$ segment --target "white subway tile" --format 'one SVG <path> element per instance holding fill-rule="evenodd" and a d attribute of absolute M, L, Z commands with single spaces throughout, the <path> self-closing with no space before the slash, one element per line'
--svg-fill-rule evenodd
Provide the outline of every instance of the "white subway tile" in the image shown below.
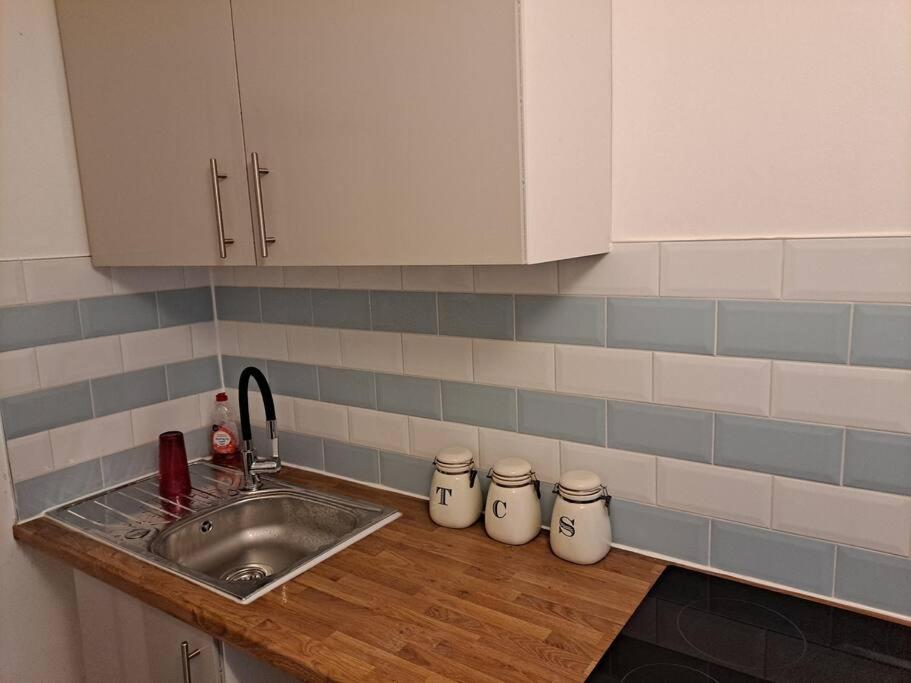
<path fill-rule="evenodd" d="M 779 298 L 781 294 L 783 243 L 779 240 L 743 240 L 737 241 L 670 242 L 661 244 L 660 292 L 662 296 L 696 297 Z"/>
<path fill-rule="evenodd" d="M 37 347 L 36 351 L 40 380 L 43 387 L 58 386 L 88 379 L 120 373 L 123 369 L 120 338 L 115 335 Z"/>
<path fill-rule="evenodd" d="M 348 441 L 348 412 L 345 406 L 306 399 L 294 399 L 295 431 L 342 441 Z"/>
<path fill-rule="evenodd" d="M 50 439 L 47 431 L 7 441 L 7 450 L 10 468 L 13 481 L 18 482 L 51 472 L 54 468 Z"/>
<path fill-rule="evenodd" d="M 28 392 L 39 388 L 40 384 L 35 349 L 29 348 L 0 353 L 0 397 L 9 396 Z"/>
<path fill-rule="evenodd" d="M 288 346 L 285 326 L 276 324 L 236 322 L 238 345 L 238 351 L 241 356 L 246 356 L 277 360 L 288 360 Z"/>
<path fill-rule="evenodd" d="M 539 264 L 529 265 L 475 266 L 475 291 L 480 292 L 528 294 L 558 294 L 558 274 L 557 261 Z"/>
<path fill-rule="evenodd" d="M 186 360 L 192 358 L 192 343 L 189 325 L 153 330 L 142 331 L 121 335 L 121 345 L 123 353 L 124 370 L 128 371 Z"/>
<path fill-rule="evenodd" d="M 285 286 L 300 288 L 338 288 L 339 284 L 338 269 L 334 266 L 301 266 L 297 267 L 284 267 Z"/>
<path fill-rule="evenodd" d="M 611 398 L 641 401 L 650 401 L 652 388 L 652 353 L 648 351 L 561 345 L 556 345 L 556 391 Z"/>
<path fill-rule="evenodd" d="M 472 266 L 404 266 L 403 271 L 403 289 L 414 291 L 469 292 L 473 291 L 474 281 Z"/>
<path fill-rule="evenodd" d="M 799 420 L 896 431 L 911 432 L 911 371 L 776 361 L 773 366 L 772 416 Z"/>
<path fill-rule="evenodd" d="M 339 331 L 341 351 L 341 360 L 344 367 L 395 373 L 403 373 L 402 335 L 398 333 L 355 330 L 343 330 Z"/>
<path fill-rule="evenodd" d="M 206 287 L 210 286 L 210 272 L 208 267 L 183 267 L 184 279 L 184 286 L 188 288 Z"/>
<path fill-rule="evenodd" d="M 656 470 L 656 456 L 562 441 L 561 446 L 562 472 L 581 469 L 592 471 L 599 475 L 609 494 L 622 499 L 637 501 L 651 504 L 655 504 Z"/>
<path fill-rule="evenodd" d="M 216 322 L 216 330 L 221 353 L 223 355 L 239 355 L 237 327 L 238 323 L 234 321 L 226 321 L 220 320 Z"/>
<path fill-rule="evenodd" d="M 397 266 L 343 266 L 338 268 L 340 288 L 348 289 L 397 290 L 402 290 L 402 282 L 401 267 Z"/>
<path fill-rule="evenodd" d="M 784 298 L 791 299 L 900 302 L 911 302 L 911 237 L 898 238 L 824 239 L 790 240 L 785 242 Z"/>
<path fill-rule="evenodd" d="M 185 287 L 184 269 L 180 267 L 115 267 L 110 270 L 114 294 L 134 293 L 178 289 Z"/>
<path fill-rule="evenodd" d="M 409 452 L 409 431 L 408 420 L 406 416 L 358 408 L 348 407 L 349 440 L 353 443 L 405 453 Z"/>
<path fill-rule="evenodd" d="M 559 262 L 559 293 L 570 294 L 596 294 L 626 296 L 657 296 L 659 291 L 659 243 L 614 243 L 609 254 L 572 259 Z"/>
<path fill-rule="evenodd" d="M 667 458 L 658 458 L 657 469 L 657 505 L 728 520 L 768 527 L 771 521 L 772 477 L 768 475 Z"/>
<path fill-rule="evenodd" d="M 50 438 L 55 469 L 59 469 L 131 448 L 134 444 L 130 412 L 127 411 L 50 430 Z"/>
<path fill-rule="evenodd" d="M 473 381 L 473 369 L 472 340 L 465 338 L 411 334 L 403 334 L 404 358 L 404 370 L 406 374 L 423 376 L 460 381 Z"/>
<path fill-rule="evenodd" d="M 477 460 L 479 452 L 479 441 L 478 428 L 472 426 L 414 417 L 409 417 L 411 453 L 417 456 L 432 459 L 444 448 L 452 446 L 462 446 L 472 451 Z"/>
<path fill-rule="evenodd" d="M 32 260 L 23 262 L 25 284 L 28 301 L 35 302 L 57 300 L 68 300 L 108 295 L 114 293 L 109 268 L 94 268 L 89 257 Z"/>
<path fill-rule="evenodd" d="M 229 266 L 217 266 L 211 268 L 212 278 L 212 282 L 214 286 L 235 286 L 235 279 L 234 268 Z"/>
<path fill-rule="evenodd" d="M 779 530 L 902 555 L 911 554 L 911 498 L 908 497 L 776 477 L 774 487 L 773 527 Z"/>
<path fill-rule="evenodd" d="M 337 366 L 341 364 L 341 355 L 339 334 L 337 329 L 302 326 L 289 326 L 287 330 L 289 350 L 289 357 L 290 361 L 320 365 Z"/>
<path fill-rule="evenodd" d="M 539 481 L 554 483 L 559 480 L 560 468 L 560 442 L 552 439 L 485 428 L 481 428 L 479 432 L 480 442 L 480 468 L 485 472 L 499 460 L 506 457 L 520 457 L 530 462 Z"/>
<path fill-rule="evenodd" d="M 194 358 L 205 357 L 217 354 L 217 349 L 215 323 L 211 321 L 191 324 L 190 328 L 192 347 L 192 353 Z"/>
<path fill-rule="evenodd" d="M 763 360 L 726 358 L 683 354 L 656 353 L 654 357 L 654 402 L 664 404 L 759 415 L 769 415 L 771 362 Z"/>
<path fill-rule="evenodd" d="M 555 362 L 554 344 L 474 339 L 473 344 L 474 370 L 475 380 L 480 383 L 538 389 L 555 389 Z"/>
<path fill-rule="evenodd" d="M 24 303 L 26 300 L 26 293 L 24 276 L 22 262 L 18 261 L 6 261 L 0 263 L 0 306 L 4 306 Z"/>
<path fill-rule="evenodd" d="M 234 286 L 243 287 L 284 287 L 284 275 L 282 267 L 272 266 L 234 266 Z"/>
<path fill-rule="evenodd" d="M 134 444 L 138 445 L 157 441 L 160 433 L 172 430 L 188 432 L 198 428 L 209 421 L 207 415 L 204 421 L 200 411 L 200 402 L 196 394 L 178 399 L 154 404 L 131 410 L 130 415 L 132 423 Z M 251 412 L 253 406 L 261 402 L 251 401 Z M 237 405 L 235 392 L 234 405 Z"/>

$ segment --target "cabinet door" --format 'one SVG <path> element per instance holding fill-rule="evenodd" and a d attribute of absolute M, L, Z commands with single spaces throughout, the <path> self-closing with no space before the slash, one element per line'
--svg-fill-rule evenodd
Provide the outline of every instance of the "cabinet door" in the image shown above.
<path fill-rule="evenodd" d="M 93 260 L 96 265 L 192 265 L 249 264 L 254 262 L 242 131 L 229 0 L 56 0 L 87 226 Z M 228 176 L 219 182 L 225 234 L 235 242 L 226 248 L 227 258 L 221 260 L 209 158 L 216 158 L 219 172 Z"/>
<path fill-rule="evenodd" d="M 420 264 L 515 263 L 523 261 L 521 156 L 516 2 L 509 0 L 234 0 L 235 39 L 247 151 L 257 153 L 269 173 L 261 177 L 266 233 L 275 240 L 262 264 Z"/>
<path fill-rule="evenodd" d="M 157 683 L 167 681 L 184 681 L 181 644 L 186 640 L 190 653 L 197 649 L 200 653 L 189 660 L 189 671 L 193 683 L 218 683 L 222 680 L 220 651 L 216 641 L 209 636 L 135 599 L 100 581 L 79 572 L 74 572 L 82 640 L 84 663 L 87 683 Z"/>

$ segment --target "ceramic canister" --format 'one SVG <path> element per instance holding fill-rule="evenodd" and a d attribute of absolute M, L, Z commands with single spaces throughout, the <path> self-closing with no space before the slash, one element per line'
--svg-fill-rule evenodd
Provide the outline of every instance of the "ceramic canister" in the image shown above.
<path fill-rule="evenodd" d="M 536 537 L 541 528 L 540 485 L 533 472 L 530 463 L 522 458 L 510 457 L 498 460 L 488 474 L 492 481 L 487 494 L 485 513 L 485 529 L 490 537 L 507 544 L 518 545 L 524 544 Z"/>
<path fill-rule="evenodd" d="M 553 552 L 563 559 L 579 564 L 591 564 L 599 561 L 609 553 L 612 540 L 609 506 L 610 498 L 597 474 L 582 470 L 564 472 L 554 490 L 556 496 L 551 519 L 550 542 Z"/>
<path fill-rule="evenodd" d="M 477 475 L 472 452 L 465 447 L 449 447 L 440 451 L 434 461 L 435 470 L 432 477 L 429 498 L 429 510 L 431 519 L 438 525 L 454 528 L 465 528 L 475 523 L 480 516 L 482 509 L 481 483 Z"/>

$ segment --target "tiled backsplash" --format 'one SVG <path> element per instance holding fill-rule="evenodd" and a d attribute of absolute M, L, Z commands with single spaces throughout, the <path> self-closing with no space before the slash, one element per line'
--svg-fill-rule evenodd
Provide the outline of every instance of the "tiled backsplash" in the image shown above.
<path fill-rule="evenodd" d="M 212 390 L 221 386 L 208 269 L 93 269 L 87 257 L 1 263 L 0 275 L 3 285 L 0 312 L 0 409 L 20 519 L 32 516 L 51 506 L 157 469 L 157 434 L 167 428 L 186 430 L 192 453 L 204 448 L 203 427 L 207 421 Z"/>
<path fill-rule="evenodd" d="M 531 460 L 543 485 L 546 519 L 552 502 L 549 486 L 565 470 L 583 468 L 599 472 L 614 496 L 612 515 L 616 543 L 893 612 L 911 614 L 911 238 L 618 244 L 611 255 L 524 267 L 233 268 L 213 270 L 223 373 L 230 386 L 247 363 L 264 369 L 276 394 L 284 461 L 423 495 L 428 485 L 435 453 L 445 445 L 461 444 L 477 452 L 483 469 L 507 454 Z M 92 417 L 68 426 L 17 419 L 13 408 L 11 451 L 20 499 L 48 476 L 45 469 L 68 465 L 58 432 L 128 413 L 133 439 L 152 435 L 135 400 L 168 407 L 200 393 L 194 413 L 202 426 L 211 396 L 215 335 L 192 300 L 197 274 L 179 269 L 124 269 L 121 275 L 159 293 L 76 291 L 64 298 L 48 284 L 47 298 L 87 299 L 117 294 L 102 310 L 123 303 L 122 314 L 95 314 L 103 340 L 119 342 L 121 365 L 111 369 L 88 350 L 84 363 L 53 365 L 53 349 L 87 342 L 86 319 L 95 310 L 84 302 L 68 308 L 81 322 L 78 337 L 57 323 L 13 334 L 29 347 L 0 354 L 6 394 L 18 401 L 42 399 L 39 392 L 88 387 L 95 405 Z M 160 339 L 134 340 L 132 335 L 168 335 L 169 326 L 188 327 L 189 345 Z M 0 344 L 5 344 L 3 315 L 30 307 L 25 278 L 25 306 L 0 309 Z M 182 302 L 198 313 L 170 314 L 168 299 Z M 147 313 L 151 297 L 160 319 L 153 326 Z M 105 418 L 106 405 L 124 408 Z M 166 294 L 178 286 L 189 296 Z M 177 419 L 167 408 L 158 418 Z M 117 269 L 107 284 L 116 288 Z"/>
<path fill-rule="evenodd" d="M 583 467 L 600 473 L 611 491 L 615 542 L 702 565 L 895 612 L 911 612 L 911 238 L 619 244 L 611 255 L 528 267 L 272 268 L 215 272 L 219 335 L 228 382 L 249 362 L 262 367 L 277 393 L 281 424 L 307 438 L 307 466 L 422 494 L 430 478 L 430 459 L 442 445 L 462 444 L 478 452 L 482 469 L 506 454 L 527 457 L 544 483 L 557 480 L 561 471 Z"/>

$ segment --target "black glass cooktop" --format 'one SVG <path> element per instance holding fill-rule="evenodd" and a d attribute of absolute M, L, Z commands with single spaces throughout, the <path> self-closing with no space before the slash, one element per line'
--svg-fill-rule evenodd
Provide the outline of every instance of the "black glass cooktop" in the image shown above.
<path fill-rule="evenodd" d="M 690 683 L 770 681 L 810 683 L 911 683 L 911 628 L 798 598 L 671 566 L 666 570 L 592 673 L 588 681 L 610 683 Z"/>

